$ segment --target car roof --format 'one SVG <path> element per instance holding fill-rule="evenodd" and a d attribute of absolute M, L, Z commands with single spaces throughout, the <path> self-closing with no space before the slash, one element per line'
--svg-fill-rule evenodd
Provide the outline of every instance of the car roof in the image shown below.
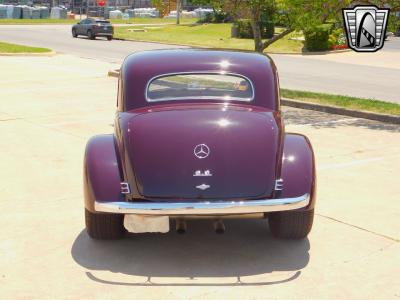
<path fill-rule="evenodd" d="M 142 107 L 148 105 L 144 95 L 146 86 L 152 78 L 165 74 L 188 73 L 204 72 L 211 73 L 229 73 L 242 75 L 248 78 L 253 84 L 255 91 L 255 99 L 256 104 L 275 110 L 278 106 L 276 97 L 278 93 L 277 86 L 276 68 L 271 58 L 266 55 L 250 52 L 198 49 L 167 49 L 165 50 L 155 50 L 138 52 L 130 55 L 124 60 L 121 70 L 121 78 L 124 88 L 124 98 L 128 101 L 135 101 L 135 103 L 128 103 L 127 108 L 133 108 Z"/>
<path fill-rule="evenodd" d="M 239 67 L 245 73 L 249 73 L 253 67 L 259 67 L 272 68 L 273 64 L 272 60 L 269 56 L 253 52 L 233 51 L 233 50 L 197 49 L 190 49 L 181 48 L 177 49 L 170 49 L 143 51 L 131 54 L 125 60 L 123 66 L 140 67 L 147 65 L 151 62 L 159 67 L 160 71 L 166 72 L 175 70 L 178 68 L 205 69 L 220 69 L 220 63 L 223 61 L 231 62 L 235 67 Z"/>

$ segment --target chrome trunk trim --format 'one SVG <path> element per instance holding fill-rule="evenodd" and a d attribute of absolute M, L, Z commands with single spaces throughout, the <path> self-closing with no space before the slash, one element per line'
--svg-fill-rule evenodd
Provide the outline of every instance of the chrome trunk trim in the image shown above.
<path fill-rule="evenodd" d="M 130 187 L 129 183 L 125 182 L 121 182 L 120 185 L 120 192 L 123 194 L 129 194 L 131 193 L 130 188 Z"/>
<path fill-rule="evenodd" d="M 283 179 L 277 179 L 275 182 L 275 189 L 276 191 L 280 191 L 283 190 Z"/>

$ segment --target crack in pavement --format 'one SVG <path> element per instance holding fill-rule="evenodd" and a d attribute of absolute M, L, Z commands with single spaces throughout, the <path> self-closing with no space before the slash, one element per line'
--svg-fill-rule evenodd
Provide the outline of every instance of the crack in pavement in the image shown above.
<path fill-rule="evenodd" d="M 71 136 L 75 138 L 77 138 L 81 140 L 84 140 L 85 138 L 84 136 L 80 136 L 69 132 L 52 127 L 36 123 L 27 119 L 22 119 L 22 121 L 23 121 L 30 124 L 38 127 L 47 129 L 53 131 L 61 133 L 65 135 Z"/>
<path fill-rule="evenodd" d="M 316 215 L 345 225 L 361 230 L 372 234 L 377 236 L 385 238 L 395 242 L 400 242 L 400 239 L 399 239 L 382 234 L 366 229 L 359 226 L 355 225 L 339 220 L 335 218 L 320 214 L 315 213 L 317 214 Z"/>

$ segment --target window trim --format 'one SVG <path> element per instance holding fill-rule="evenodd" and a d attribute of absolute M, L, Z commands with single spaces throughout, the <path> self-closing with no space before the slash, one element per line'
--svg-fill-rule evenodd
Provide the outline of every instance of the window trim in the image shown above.
<path fill-rule="evenodd" d="M 252 90 L 252 94 L 249 100 L 244 100 L 240 98 L 229 99 L 225 99 L 221 97 L 216 97 L 213 99 L 224 101 L 235 101 L 247 103 L 254 101 L 255 97 L 255 90 L 253 82 L 246 76 L 241 74 L 229 72 L 221 71 L 192 71 L 188 72 L 180 72 L 166 73 L 154 76 L 147 82 L 145 90 L 145 96 L 146 102 L 151 103 L 163 102 L 184 100 L 185 99 L 191 99 L 187 97 L 179 97 L 163 98 L 159 100 L 151 100 L 148 96 L 149 87 L 153 81 L 158 79 L 162 77 L 174 76 L 179 75 L 200 75 L 198 74 L 207 75 L 225 75 L 237 77 L 244 79 L 250 84 Z M 207 96 L 195 98 L 192 100 L 211 100 L 214 98 Z"/>

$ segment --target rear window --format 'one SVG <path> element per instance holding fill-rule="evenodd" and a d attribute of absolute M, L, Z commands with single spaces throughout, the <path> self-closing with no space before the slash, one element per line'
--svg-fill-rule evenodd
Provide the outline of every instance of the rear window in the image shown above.
<path fill-rule="evenodd" d="M 249 102 L 253 100 L 254 96 L 253 86 L 249 80 L 243 76 L 231 74 L 204 74 L 206 73 L 194 74 L 183 74 L 163 75 L 152 80 L 148 85 L 146 93 L 146 97 L 147 101 L 152 102 L 177 100 L 196 99 L 235 101 L 240 101 Z"/>

